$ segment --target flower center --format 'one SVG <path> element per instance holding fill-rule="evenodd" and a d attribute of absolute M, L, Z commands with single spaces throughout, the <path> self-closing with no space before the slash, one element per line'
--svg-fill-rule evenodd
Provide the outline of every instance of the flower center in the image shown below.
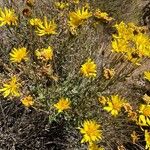
<path fill-rule="evenodd" d="M 5 17 L 6 22 L 14 22 L 15 20 L 13 16 L 9 16 L 9 15 Z"/>
<path fill-rule="evenodd" d="M 90 138 L 94 133 L 95 135 L 95 129 L 91 127 L 87 130 L 87 134 Z"/>
<path fill-rule="evenodd" d="M 121 107 L 121 104 L 119 103 L 113 103 L 113 107 L 114 109 L 119 111 Z"/>
<path fill-rule="evenodd" d="M 150 108 L 145 108 L 143 111 L 144 116 L 150 116 Z"/>

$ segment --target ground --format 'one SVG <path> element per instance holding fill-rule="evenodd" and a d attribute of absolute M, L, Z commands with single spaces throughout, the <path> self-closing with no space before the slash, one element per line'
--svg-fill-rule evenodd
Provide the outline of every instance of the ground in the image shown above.
<path fill-rule="evenodd" d="M 8 100 L 2 97 L 1 94 L 0 99 L 0 150 L 86 150 L 86 146 L 80 147 L 79 137 L 79 133 L 76 131 L 72 131 L 72 127 L 70 127 L 66 118 L 64 115 L 60 116 L 55 120 L 51 122 L 48 114 L 41 110 L 37 110 L 33 108 L 25 108 L 18 99 L 13 100 Z M 144 1 L 140 0 L 135 1 L 123 0 L 124 1 L 118 0 L 111 0 L 107 2 L 103 0 L 101 1 L 96 1 L 90 2 L 94 5 L 97 5 L 101 7 L 103 6 L 104 10 L 111 14 L 113 16 L 118 19 L 118 21 L 122 20 L 130 22 L 131 21 L 139 24 L 143 24 L 144 20 L 142 18 L 144 14 L 143 10 L 145 6 L 148 2 L 147 0 Z M 149 96 L 150 85 L 136 79 L 142 74 L 142 71 L 150 69 L 150 60 L 146 60 L 139 68 L 134 71 L 132 75 L 127 80 L 117 84 L 115 86 L 121 88 L 119 89 L 123 94 L 124 96 L 128 96 L 128 93 L 134 93 L 132 98 L 140 98 L 142 93 L 143 94 L 147 93 Z M 140 150 L 145 149 L 142 142 L 141 146 L 132 144 L 128 142 L 124 144 L 127 150 Z M 109 25 L 104 30 L 109 33 L 101 34 L 102 38 L 101 39 L 104 43 L 108 43 L 110 36 L 109 29 Z M 117 150 L 117 145 L 120 141 L 118 139 L 118 143 L 102 143 L 102 145 L 107 145 L 107 149 Z M 70 68 L 75 64 L 77 57 L 83 52 L 80 52 L 75 58 L 72 53 Z M 0 73 L 2 74 L 6 71 L 3 71 L 3 64 L 0 67 Z M 117 128 L 116 124 L 112 124 L 112 129 Z M 103 125 L 107 128 L 107 122 Z M 86 38 L 90 41 L 91 37 Z M 110 137 L 114 135 L 112 130 L 112 134 Z M 69 120 L 73 125 L 72 120 Z M 109 144 L 113 144 L 109 147 L 108 146 Z M 97 41 L 97 39 L 93 42 L 93 43 Z M 121 134 L 125 134 L 126 131 Z M 111 86 L 109 90 L 107 91 L 111 90 Z M 108 120 L 110 118 L 105 118 Z M 2 6 L 1 2 L 0 6 Z M 82 46 L 84 47 L 84 43 Z M 116 123 L 115 121 L 112 123 Z M 91 38 L 94 39 L 94 37 Z"/>

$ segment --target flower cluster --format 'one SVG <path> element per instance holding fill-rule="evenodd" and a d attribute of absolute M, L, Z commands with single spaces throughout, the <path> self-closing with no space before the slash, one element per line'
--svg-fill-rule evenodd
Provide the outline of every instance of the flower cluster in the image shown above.
<path fill-rule="evenodd" d="M 113 35 L 113 39 L 114 38 L 112 42 L 112 50 L 113 52 L 122 53 L 126 59 L 134 63 L 135 64 L 139 64 L 139 63 L 143 57 L 150 57 L 150 38 L 144 33 L 142 33 L 146 30 L 144 27 L 140 27 L 136 26 L 132 23 L 124 24 L 126 23 L 122 22 L 120 23 L 115 25 L 116 30 L 117 28 L 118 33 Z"/>

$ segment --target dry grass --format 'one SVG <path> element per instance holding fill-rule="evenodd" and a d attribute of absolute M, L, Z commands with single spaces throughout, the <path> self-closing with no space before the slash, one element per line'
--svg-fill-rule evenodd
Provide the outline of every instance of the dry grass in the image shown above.
<path fill-rule="evenodd" d="M 142 132 L 136 124 L 128 120 L 127 115 L 122 111 L 118 117 L 114 118 L 104 110 L 99 104 L 97 98 L 102 95 L 106 95 L 119 94 L 126 98 L 133 107 L 134 110 L 138 109 L 138 105 L 142 101 L 142 97 L 145 93 L 149 94 L 149 83 L 141 78 L 143 71 L 150 69 L 149 60 L 143 61 L 143 65 L 138 68 L 128 62 L 122 62 L 121 56 L 111 53 L 111 45 L 112 35 L 115 31 L 113 27 L 115 21 L 109 24 L 103 23 L 98 24 L 95 29 L 93 23 L 95 19 L 89 19 L 84 25 L 79 28 L 77 36 L 71 34 L 67 25 L 67 14 L 77 6 L 72 6 L 62 12 L 54 7 L 53 1 L 43 0 L 37 0 L 33 7 L 28 6 L 21 0 L 17 2 L 12 2 L 4 1 L 2 6 L 4 5 L 8 7 L 12 6 L 20 16 L 19 26 L 15 28 L 6 27 L 0 28 L 1 37 L 0 38 L 0 79 L 3 81 L 14 75 L 18 75 L 22 82 L 22 96 L 29 94 L 33 96 L 37 105 L 33 108 L 24 108 L 21 103 L 19 98 L 3 98 L 1 95 L 0 108 L 0 148 L 5 150 L 9 149 L 16 150 L 22 149 L 45 150 L 83 150 L 87 149 L 87 144 L 80 144 L 81 136 L 77 128 L 84 119 L 94 119 L 102 125 L 103 133 L 103 139 L 98 144 L 108 150 L 117 150 L 123 144 L 127 150 L 134 149 L 144 150 L 143 141 L 143 136 Z M 106 2 L 106 0 L 95 0 L 90 3 L 93 12 L 95 8 L 99 8 L 107 12 L 116 19 L 116 23 L 122 21 L 139 23 L 143 5 L 140 1 L 136 1 L 126 0 L 122 1 L 118 0 L 111 0 Z M 43 18 L 44 14 L 50 19 L 54 18 L 59 27 L 57 36 L 43 37 L 38 37 L 35 33 L 33 28 L 27 23 L 30 18 L 35 17 Z M 18 65 L 11 64 L 8 57 L 12 47 L 18 47 L 18 45 L 27 47 L 30 52 L 30 62 Z M 53 47 L 54 51 L 54 59 L 49 64 L 48 73 L 43 74 L 43 63 L 37 60 L 33 51 L 42 47 L 48 47 L 49 45 Z M 97 63 L 98 77 L 95 79 L 87 79 L 82 77 L 79 72 L 81 66 L 89 56 Z M 66 113 L 56 116 L 57 112 L 52 106 L 61 97 L 68 97 L 72 103 L 72 109 Z M 112 80 L 106 80 L 102 75 L 103 67 L 115 68 L 116 72 L 116 77 Z M 141 136 L 141 141 L 137 144 L 133 145 L 131 140 L 130 135 L 135 129 Z M 31 12 L 31 16 L 27 17 L 21 13 L 27 7 Z M 84 2 L 81 2 L 79 6 L 84 6 Z M 54 80 L 52 76 L 58 78 L 58 81 Z"/>

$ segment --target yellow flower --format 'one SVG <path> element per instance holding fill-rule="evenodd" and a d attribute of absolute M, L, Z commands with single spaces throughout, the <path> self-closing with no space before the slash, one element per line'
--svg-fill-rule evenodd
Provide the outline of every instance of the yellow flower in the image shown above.
<path fill-rule="evenodd" d="M 80 70 L 82 74 L 86 77 L 96 77 L 97 70 L 96 69 L 96 64 L 94 63 L 95 62 L 90 59 L 88 59 L 87 62 L 86 62 L 82 65 Z"/>
<path fill-rule="evenodd" d="M 102 19 L 109 22 L 110 21 L 114 20 L 113 19 L 112 17 L 108 17 L 110 16 L 105 12 L 101 12 L 98 8 L 94 14 L 95 17 L 99 19 Z"/>
<path fill-rule="evenodd" d="M 26 98 L 21 99 L 22 104 L 26 107 L 29 107 L 33 105 L 34 104 L 33 97 L 32 98 L 29 94 L 29 96 L 24 97 Z"/>
<path fill-rule="evenodd" d="M 140 63 L 141 59 L 142 60 L 139 56 L 139 55 L 136 51 L 132 51 L 132 49 L 128 49 L 129 51 L 125 53 L 127 54 L 124 54 L 124 58 L 129 61 L 138 66 L 142 65 Z"/>
<path fill-rule="evenodd" d="M 146 144 L 145 149 L 150 149 L 150 131 L 149 133 L 146 129 L 145 131 L 145 140 Z"/>
<path fill-rule="evenodd" d="M 140 27 L 136 26 L 132 23 L 124 24 L 126 23 L 122 22 L 120 23 L 115 25 L 116 29 L 117 29 L 118 33 L 113 35 L 112 48 L 114 49 L 111 51 L 116 52 L 118 52 L 123 54 L 125 59 L 133 63 L 133 64 L 140 65 L 140 63 L 139 63 L 142 59 L 144 57 L 150 57 L 150 39 L 148 35 L 146 35 L 146 33 L 142 32 L 145 30 L 144 27 Z"/>
<path fill-rule="evenodd" d="M 70 109 L 70 103 L 71 103 L 69 99 L 67 98 L 60 98 L 58 102 L 55 104 L 54 103 L 54 107 L 58 110 L 58 113 L 63 112 L 65 110 Z"/>
<path fill-rule="evenodd" d="M 141 126 L 150 126 L 150 118 L 149 120 L 150 114 L 150 105 L 146 105 L 142 104 L 139 109 L 140 115 L 139 114 L 138 124 Z"/>
<path fill-rule="evenodd" d="M 84 20 L 89 19 L 87 18 L 91 17 L 91 13 L 87 11 L 89 10 L 84 7 L 80 8 L 82 9 L 77 9 L 76 11 L 72 12 L 69 13 L 69 19 L 68 23 L 71 29 L 74 30 L 79 26 L 82 24 L 83 24 Z"/>
<path fill-rule="evenodd" d="M 112 113 L 110 114 L 113 116 L 117 116 L 119 112 L 120 110 L 121 112 L 121 109 L 123 106 L 125 102 L 124 103 L 124 99 L 122 99 L 117 95 L 112 95 L 110 100 L 107 102 L 108 106 L 105 106 L 104 109 L 105 110 Z"/>
<path fill-rule="evenodd" d="M 97 121 L 91 120 L 85 120 L 82 126 L 84 127 L 82 128 L 79 127 L 80 133 L 83 134 L 83 139 L 82 137 L 81 143 L 87 142 L 91 144 L 92 143 L 98 141 L 102 139 L 102 131 L 100 129 L 101 126 L 100 125 L 95 122 Z"/>
<path fill-rule="evenodd" d="M 35 18 L 31 19 L 30 19 L 29 23 L 33 26 L 37 26 L 42 25 L 43 21 L 42 23 L 41 19 Z"/>
<path fill-rule="evenodd" d="M 98 147 L 95 143 L 91 143 L 90 145 L 89 143 L 88 150 L 104 150 L 104 148 Z"/>
<path fill-rule="evenodd" d="M 27 53 L 28 53 L 25 47 L 21 47 L 23 48 L 17 48 L 19 49 L 14 48 L 11 52 L 10 54 L 10 58 L 11 62 L 15 63 L 19 63 L 23 60 L 27 61 L 25 60 L 29 59 L 27 57 Z"/>
<path fill-rule="evenodd" d="M 4 88 L 0 89 L 0 92 L 3 92 L 3 96 L 6 97 L 10 95 L 13 96 L 20 96 L 19 89 L 19 88 L 21 84 L 17 82 L 19 81 L 18 80 L 16 76 L 12 76 L 14 77 L 11 77 L 11 79 L 7 84 L 5 83 L 4 82 L 3 87 Z"/>
<path fill-rule="evenodd" d="M 108 103 L 109 98 L 102 96 L 101 95 L 98 99 L 98 100 L 100 103 L 101 104 L 104 106 L 105 104 L 106 106 L 107 101 Z"/>
<path fill-rule="evenodd" d="M 106 79 L 112 79 L 113 78 L 115 74 L 115 70 L 114 69 L 110 69 L 104 68 L 104 74 L 103 74 Z"/>
<path fill-rule="evenodd" d="M 135 50 L 139 56 L 140 57 L 144 57 L 142 56 L 149 57 L 150 57 L 150 39 L 149 38 L 146 34 L 140 33 L 138 34 L 133 37 L 133 41 L 135 45 Z"/>
<path fill-rule="evenodd" d="M 56 31 L 57 26 L 55 22 L 53 21 L 55 20 L 53 20 L 49 22 L 48 23 L 47 18 L 45 15 L 44 18 L 43 24 L 39 24 L 37 27 L 37 29 L 36 33 L 40 36 L 46 35 L 57 34 Z"/>
<path fill-rule="evenodd" d="M 125 53 L 129 51 L 129 48 L 128 41 L 125 41 L 127 40 L 120 38 L 122 39 L 115 39 L 111 42 L 112 48 L 112 52 L 123 53 Z"/>
<path fill-rule="evenodd" d="M 4 10 L 3 12 L 1 8 L 0 11 L 0 26 L 9 25 L 17 25 L 18 18 L 17 17 L 15 14 L 13 9 L 10 9 L 4 8 Z"/>
<path fill-rule="evenodd" d="M 49 46 L 48 48 L 44 48 L 40 50 L 36 50 L 35 53 L 38 58 L 38 59 L 47 60 L 45 61 L 52 60 L 53 55 L 53 51 L 51 47 Z"/>
<path fill-rule="evenodd" d="M 117 36 L 116 34 L 112 36 L 115 38 L 120 38 L 121 40 L 121 38 L 127 41 L 128 40 L 132 39 L 134 35 L 133 33 L 134 29 L 129 27 L 129 26 L 122 21 L 121 23 L 115 25 L 115 29 L 116 28 L 118 32 Z"/>
<path fill-rule="evenodd" d="M 59 9 L 64 9 L 68 7 L 70 5 L 68 3 L 62 2 L 55 2 L 55 6 Z"/>
<path fill-rule="evenodd" d="M 149 82 L 150 80 L 150 71 L 145 71 L 144 74 L 144 78 L 148 80 Z"/>
<path fill-rule="evenodd" d="M 149 105 L 150 103 L 150 95 L 149 97 L 146 93 L 143 97 L 143 99 L 146 103 L 147 104 Z"/>
<path fill-rule="evenodd" d="M 148 28 L 146 26 L 142 26 L 140 27 L 136 26 L 133 22 L 129 22 L 131 23 L 128 23 L 128 26 L 134 30 L 134 33 L 135 31 L 138 35 L 138 33 L 142 33 L 148 31 Z"/>

